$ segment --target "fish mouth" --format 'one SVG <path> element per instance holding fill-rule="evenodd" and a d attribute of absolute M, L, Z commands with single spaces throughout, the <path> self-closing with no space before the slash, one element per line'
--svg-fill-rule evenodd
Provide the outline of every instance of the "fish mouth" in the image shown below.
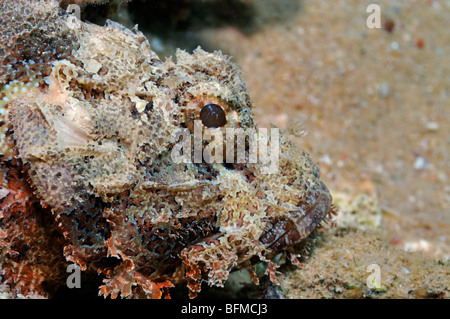
<path fill-rule="evenodd" d="M 272 221 L 260 237 L 259 239 L 260 243 L 270 250 L 278 252 L 300 242 L 311 234 L 328 215 L 332 213 L 332 198 L 326 186 L 321 181 L 319 189 L 316 194 L 313 204 L 309 206 L 306 212 L 297 217 L 291 216 L 286 216 L 286 218 L 276 219 Z"/>
<path fill-rule="evenodd" d="M 321 190 L 320 194 L 317 198 L 313 205 L 309 207 L 304 216 L 301 217 L 296 223 L 297 229 L 301 236 L 300 240 L 308 236 L 319 225 L 321 221 L 325 219 L 331 210 L 332 198 L 328 190 L 324 184 L 320 182 L 321 186 Z"/>

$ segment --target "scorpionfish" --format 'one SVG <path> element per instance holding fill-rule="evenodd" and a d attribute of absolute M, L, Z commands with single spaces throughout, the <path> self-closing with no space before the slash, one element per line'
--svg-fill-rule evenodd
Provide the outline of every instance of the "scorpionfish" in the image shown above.
<path fill-rule="evenodd" d="M 60 8 L 57 1 L 0 0 L 0 289 L 13 295 L 51 297 L 57 288 L 66 283 L 68 263 L 74 263 L 82 270 L 93 269 L 104 277 L 98 293 L 106 297 L 169 297 L 169 288 L 179 283 L 187 283 L 190 298 L 200 293 L 202 282 L 222 287 L 232 270 L 248 269 L 257 283 L 254 265 L 264 262 L 269 279 L 276 283 L 279 264 L 273 260 L 280 253 L 298 263 L 298 247 L 335 212 L 330 193 L 320 178 L 320 172 L 310 155 L 291 142 L 282 134 L 277 135 L 277 171 L 267 174 L 264 162 L 249 160 L 251 139 L 247 136 L 241 142 L 231 141 L 233 146 L 245 146 L 244 161 L 174 160 L 173 149 L 180 141 L 180 131 L 223 132 L 227 129 L 255 129 L 251 100 L 236 65 L 220 52 L 209 53 L 198 48 L 191 54 L 178 49 L 175 58 L 162 61 L 152 49 L 143 33 L 108 20 L 104 27 L 81 21 Z M 194 134 L 194 143 L 205 148 L 220 144 L 209 139 Z M 266 147 L 276 137 L 266 139 Z"/>

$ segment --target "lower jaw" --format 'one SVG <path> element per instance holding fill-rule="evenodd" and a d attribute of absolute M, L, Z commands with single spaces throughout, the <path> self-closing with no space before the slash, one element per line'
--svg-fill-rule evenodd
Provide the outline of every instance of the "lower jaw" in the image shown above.
<path fill-rule="evenodd" d="M 331 206 L 332 198 L 326 186 L 321 182 L 321 191 L 314 204 L 314 205 L 309 208 L 306 213 L 296 220 L 290 220 L 288 228 L 278 239 L 268 245 L 268 248 L 275 252 L 278 252 L 299 243 L 304 239 L 308 237 L 327 216 L 331 210 Z"/>

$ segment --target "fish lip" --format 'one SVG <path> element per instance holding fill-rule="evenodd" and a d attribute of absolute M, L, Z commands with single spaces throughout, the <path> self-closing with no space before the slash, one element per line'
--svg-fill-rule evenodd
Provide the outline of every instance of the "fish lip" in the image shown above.
<path fill-rule="evenodd" d="M 297 218 L 290 218 L 286 223 L 286 219 L 282 220 L 286 225 L 285 231 L 279 235 L 276 239 L 269 243 L 266 243 L 266 247 L 275 251 L 279 251 L 297 244 L 310 235 L 325 218 L 330 214 L 332 205 L 332 197 L 324 183 L 320 181 L 320 186 L 317 197 L 314 202 L 306 211 Z M 276 228 L 277 224 L 276 224 L 271 227 Z M 260 236 L 260 241 L 264 237 Z"/>
<path fill-rule="evenodd" d="M 301 228 L 305 230 L 305 235 L 303 238 L 309 235 L 328 214 L 330 212 L 332 201 L 332 197 L 325 185 L 321 181 L 321 192 L 320 194 L 312 206 L 309 207 L 304 216 L 297 222 L 297 229 Z"/>

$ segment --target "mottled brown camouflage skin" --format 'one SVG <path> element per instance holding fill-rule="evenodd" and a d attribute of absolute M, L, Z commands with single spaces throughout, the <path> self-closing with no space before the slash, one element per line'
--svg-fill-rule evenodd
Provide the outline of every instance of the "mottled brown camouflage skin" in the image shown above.
<path fill-rule="evenodd" d="M 233 269 L 250 268 L 260 260 L 268 263 L 267 273 L 274 282 L 277 265 L 270 259 L 281 252 L 287 252 L 295 262 L 295 249 L 332 211 L 330 194 L 319 178 L 319 170 L 308 154 L 281 136 L 279 168 L 275 174 L 262 174 L 262 164 L 174 163 L 170 152 L 178 140 L 178 131 L 183 128 L 192 128 L 191 101 L 205 98 L 223 102 L 223 107 L 238 114 L 238 124 L 230 120 L 224 127 L 254 128 L 250 98 L 234 64 L 220 52 L 208 53 L 198 48 L 192 55 L 180 50 L 176 53 L 176 63 L 170 59 L 162 62 L 152 50 L 141 32 L 127 29 L 111 21 L 103 27 L 75 20 L 59 9 L 57 3 L 38 4 L 33 1 L 0 1 L 0 16 L 3 22 L 0 31 L 0 80 L 3 102 L 0 126 L 5 132 L 1 139 L 0 240 L 2 281 L 17 293 L 49 296 L 45 286 L 63 280 L 64 259 L 75 262 L 83 269 L 94 268 L 106 277 L 99 293 L 109 295 L 161 297 L 174 283 L 187 282 L 192 297 L 200 290 L 201 282 L 221 286 Z M 11 280 L 11 274 L 20 264 L 37 273 L 32 282 L 17 275 Z M 49 220 L 30 230 L 25 227 L 17 230 L 11 221 L 14 216 L 23 224 L 36 223 L 37 216 L 45 216 Z M 14 241 L 19 241 L 31 248 L 15 250 L 22 253 L 22 260 L 13 261 L 7 252 L 14 250 Z M 38 258 L 56 260 L 50 265 L 45 261 L 35 262 Z M 18 283 L 25 282 L 29 288 L 23 290 Z M 38 236 L 42 237 L 38 244 L 31 239 Z"/>

